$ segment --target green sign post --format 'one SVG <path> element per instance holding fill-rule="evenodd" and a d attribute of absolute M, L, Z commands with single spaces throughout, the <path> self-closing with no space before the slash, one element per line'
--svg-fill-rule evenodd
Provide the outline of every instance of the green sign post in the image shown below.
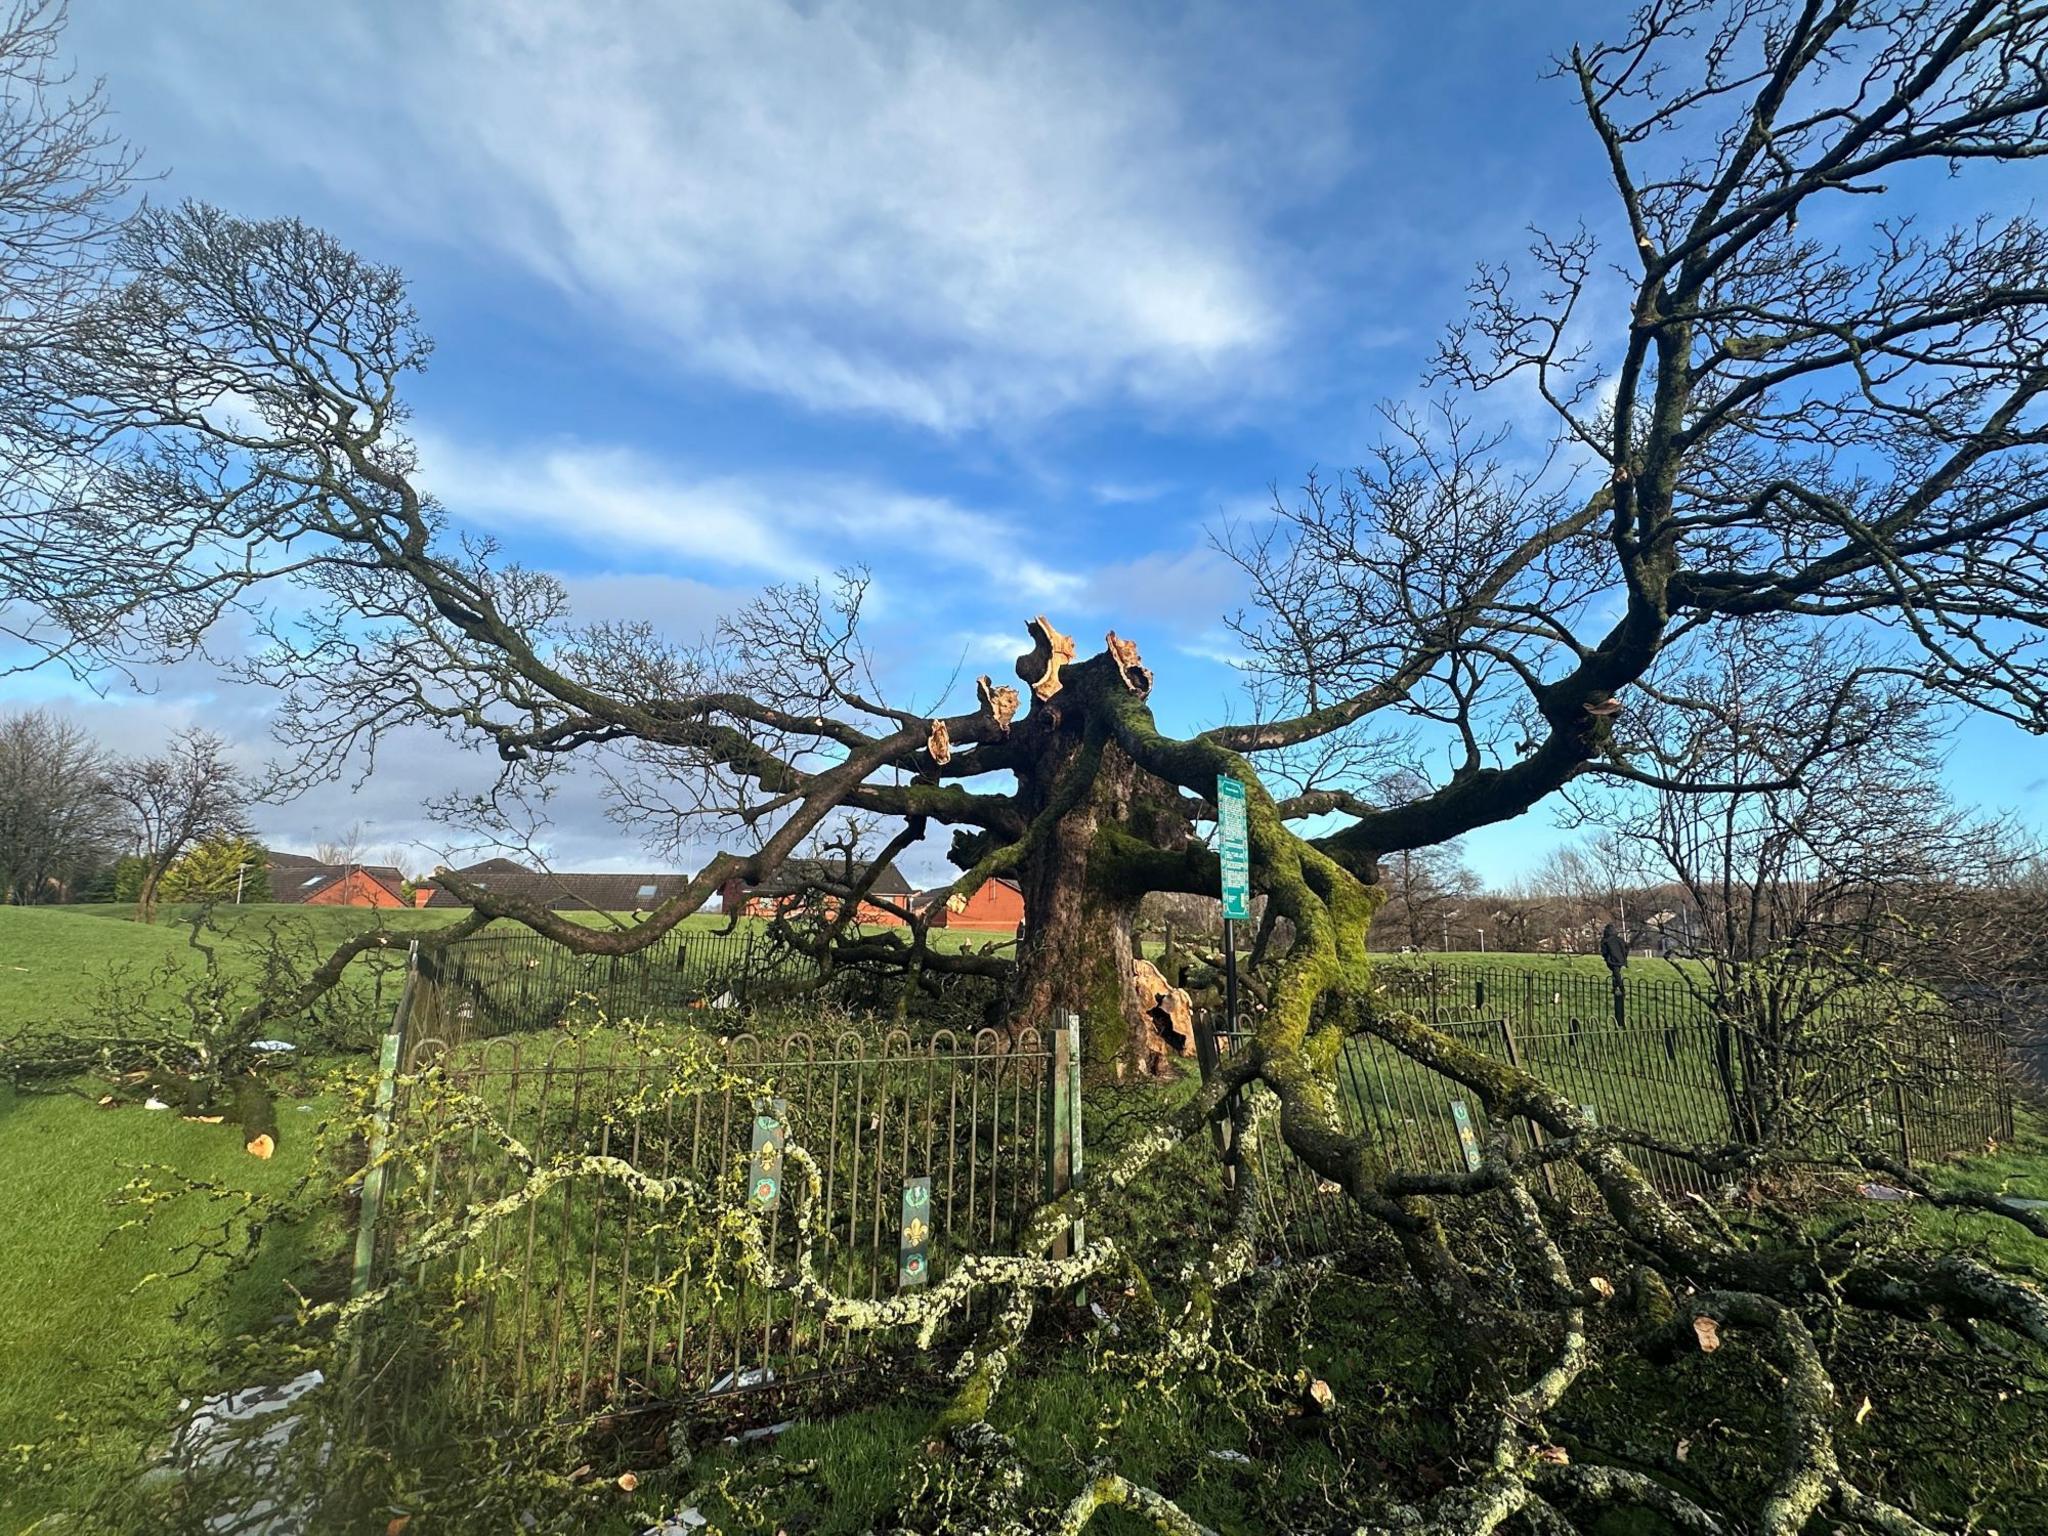
<path fill-rule="evenodd" d="M 1482 1149 L 1466 1102 L 1460 1099 L 1451 1101 L 1450 1108 L 1463 1159 L 1469 1172 L 1478 1173 L 1483 1165 Z"/>
<path fill-rule="evenodd" d="M 1236 923 L 1250 918 L 1250 860 L 1245 783 L 1231 775 L 1218 775 L 1216 796 L 1218 843 L 1224 942 L 1226 1029 L 1236 1031 L 1238 1014 L 1235 931 Z M 1205 1082 L 1214 1073 L 1220 1056 L 1213 1028 L 1198 1028 L 1196 1045 Z"/>

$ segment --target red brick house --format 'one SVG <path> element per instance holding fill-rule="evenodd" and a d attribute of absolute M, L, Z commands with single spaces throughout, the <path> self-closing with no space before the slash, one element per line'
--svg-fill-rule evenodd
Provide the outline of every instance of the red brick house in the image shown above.
<path fill-rule="evenodd" d="M 403 889 L 405 876 L 395 867 L 357 864 L 343 865 L 326 864 L 306 856 L 272 852 L 268 862 L 272 900 L 280 903 L 378 908 L 395 908 L 408 906 Z"/>
<path fill-rule="evenodd" d="M 838 859 L 790 859 L 763 881 L 750 885 L 736 876 L 720 887 L 721 911 L 726 915 L 740 914 L 769 918 L 806 900 L 816 886 L 846 887 L 859 883 L 867 874 L 869 865 L 850 865 Z M 882 870 L 870 888 L 870 895 L 899 907 L 907 907 L 912 891 L 893 863 Z M 869 926 L 904 926 L 905 919 L 897 912 L 864 900 L 857 914 L 858 923 Z M 826 896 L 822 905 L 828 914 L 837 912 L 836 899 Z"/>
<path fill-rule="evenodd" d="M 930 919 L 931 927 L 1015 935 L 1024 921 L 1024 904 L 1020 888 L 1014 880 L 999 878 L 986 881 L 970 896 L 956 895 L 940 902 L 944 889 L 921 893 L 918 902 L 925 906 L 937 906 Z"/>

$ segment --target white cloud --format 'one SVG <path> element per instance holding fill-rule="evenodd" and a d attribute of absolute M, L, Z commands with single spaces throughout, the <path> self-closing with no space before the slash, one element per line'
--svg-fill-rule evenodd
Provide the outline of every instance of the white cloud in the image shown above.
<path fill-rule="evenodd" d="M 498 448 L 424 430 L 418 434 L 422 482 L 464 525 L 552 535 L 613 560 L 668 555 L 717 574 L 784 580 L 822 579 L 841 566 L 884 557 L 913 559 L 921 568 L 970 570 L 1038 602 L 1078 593 L 1084 579 L 1029 554 L 1029 534 L 1011 518 L 843 475 L 779 472 L 742 476 L 696 476 L 632 449 L 576 443 Z"/>
<path fill-rule="evenodd" d="M 1196 20 L 1125 19 L 1110 11 L 721 0 L 657 6 L 620 1 L 471 0 L 446 6 L 281 8 L 267 21 L 239 8 L 159 39 L 153 67 L 172 75 L 190 110 L 292 172 L 310 172 L 343 198 L 417 234 L 490 250 L 538 273 L 690 367 L 825 410 L 876 413 L 944 431 L 1038 415 L 1111 395 L 1154 401 L 1243 394 L 1276 353 L 1305 282 L 1265 227 L 1340 170 L 1347 146 L 1312 62 L 1296 71 L 1283 103 L 1250 66 L 1228 71 L 1181 56 L 1219 47 Z M 221 48 L 290 57 L 291 68 L 221 71 Z"/>
<path fill-rule="evenodd" d="M 1150 628 L 1177 635 L 1205 629 L 1245 601 L 1244 581 L 1238 568 L 1205 543 L 1178 551 L 1156 551 L 1091 570 L 1082 600 L 1089 611 L 1107 615 L 1120 632 L 1143 639 L 1143 629 Z"/>

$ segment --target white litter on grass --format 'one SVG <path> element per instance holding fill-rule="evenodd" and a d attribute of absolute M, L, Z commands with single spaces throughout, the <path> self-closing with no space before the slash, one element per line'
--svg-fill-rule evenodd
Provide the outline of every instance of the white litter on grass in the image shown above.
<path fill-rule="evenodd" d="M 325 1383 L 324 1373 L 313 1369 L 280 1386 L 251 1388 L 207 1396 L 174 1435 L 165 1466 L 178 1475 L 220 1471 L 231 1464 L 236 1471 L 259 1482 L 275 1482 L 280 1457 L 299 1424 L 299 1414 L 285 1410 Z M 303 1536 L 310 1528 L 310 1510 L 302 1504 L 293 1508 L 265 1495 L 245 1507 L 225 1510 L 206 1519 L 205 1530 L 242 1536 Z M 325 1445 L 313 1453 L 316 1459 L 325 1459 Z M 260 1423 L 263 1427 L 252 1431 L 243 1426 Z"/>
<path fill-rule="evenodd" d="M 771 1368 L 748 1368 L 737 1373 L 729 1372 L 718 1379 L 709 1390 L 713 1394 L 734 1390 L 756 1387 L 772 1383 L 776 1380 L 775 1374 Z"/>
<path fill-rule="evenodd" d="M 1240 1451 L 1229 1449 L 1212 1449 L 1207 1453 L 1210 1458 L 1236 1465 L 1249 1466 L 1254 1465 L 1252 1458 Z"/>
<path fill-rule="evenodd" d="M 153 1096 L 145 1099 L 144 1108 L 148 1110 L 168 1110 L 170 1105 Z"/>
<path fill-rule="evenodd" d="M 250 1042 L 250 1048 L 259 1051 L 275 1053 L 284 1053 L 293 1052 L 297 1049 L 295 1043 L 279 1040 L 258 1040 Z"/>
<path fill-rule="evenodd" d="M 660 1524 L 648 1528 L 641 1536 L 685 1536 L 708 1527 L 710 1521 L 696 1507 L 680 1510 L 676 1515 L 664 1518 Z"/>
<path fill-rule="evenodd" d="M 324 1374 L 315 1368 L 278 1387 L 260 1387 L 212 1395 L 202 1400 L 196 1411 L 174 1436 L 169 1459 L 188 1470 L 216 1469 L 237 1449 L 285 1443 L 298 1419 L 288 1415 L 253 1437 L 232 1432 L 230 1426 L 276 1415 L 325 1382 Z"/>
<path fill-rule="evenodd" d="M 730 1448 L 775 1438 L 794 1427 L 794 1421 L 786 1421 L 774 1425 L 750 1429 L 725 1438 L 723 1443 Z"/>
<path fill-rule="evenodd" d="M 1866 1183 L 1859 1186 L 1859 1192 L 1867 1199 L 1885 1202 L 1905 1201 L 1914 1198 L 1911 1191 L 1879 1183 Z"/>

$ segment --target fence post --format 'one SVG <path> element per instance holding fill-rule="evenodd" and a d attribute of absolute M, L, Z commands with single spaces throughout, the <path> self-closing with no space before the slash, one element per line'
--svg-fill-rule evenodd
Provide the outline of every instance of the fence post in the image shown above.
<path fill-rule="evenodd" d="M 1903 1083 L 1895 1077 L 1893 1084 L 1893 1095 L 1895 1115 L 1897 1124 L 1899 1153 L 1902 1164 L 1910 1166 L 1912 1161 L 1912 1145 L 1906 1117 L 1906 1101 Z"/>
<path fill-rule="evenodd" d="M 387 1176 L 385 1160 L 394 1111 L 396 1080 L 418 979 L 419 945 L 416 939 L 409 946 L 405 980 L 390 1027 L 383 1036 L 369 1138 L 367 1162 L 362 1191 L 350 1291 L 351 1300 L 360 1299 L 370 1290 L 379 1220 Z"/>
<path fill-rule="evenodd" d="M 1052 1032 L 1052 1058 L 1049 1076 L 1051 1138 L 1046 1190 L 1048 1198 L 1056 1198 L 1079 1185 L 1083 1163 L 1083 1142 L 1080 1093 L 1079 1015 L 1070 1013 L 1062 1025 Z M 1069 1258 L 1085 1241 L 1082 1221 L 1077 1220 L 1054 1239 L 1051 1252 L 1054 1258 Z"/>
<path fill-rule="evenodd" d="M 1084 1129 L 1079 1014 L 1068 1013 L 1065 1032 L 1067 1038 L 1069 1118 L 1071 1128 L 1070 1183 L 1072 1187 L 1081 1187 L 1084 1179 Z M 1072 1227 L 1073 1250 L 1078 1253 L 1085 1245 L 1085 1222 L 1078 1216 Z"/>
<path fill-rule="evenodd" d="M 1498 1020 L 1507 1062 L 1518 1070 L 1525 1070 L 1512 1022 L 1504 1010 Z M 1546 1191 L 1553 1199 L 1557 1193 L 1552 1167 L 1546 1160 L 1540 1167 L 1541 1177 Z M 1545 1145 L 1545 1136 L 1541 1127 L 1532 1119 L 1528 1123 L 1533 1148 L 1539 1150 Z"/>

